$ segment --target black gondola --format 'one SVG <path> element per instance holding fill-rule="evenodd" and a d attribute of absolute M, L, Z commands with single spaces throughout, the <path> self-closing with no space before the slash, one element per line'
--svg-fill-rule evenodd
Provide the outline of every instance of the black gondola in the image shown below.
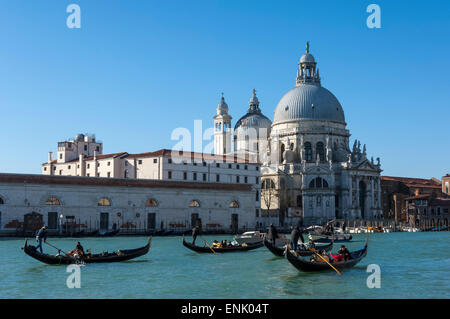
<path fill-rule="evenodd" d="M 62 253 L 58 256 L 42 253 L 37 250 L 35 246 L 30 245 L 29 246 L 26 239 L 23 249 L 25 253 L 33 258 L 38 260 L 44 263 L 53 265 L 66 264 L 70 264 L 83 263 L 87 264 L 92 263 L 100 263 L 119 262 L 128 260 L 136 258 L 147 254 L 150 248 L 151 244 L 152 237 L 150 235 L 147 245 L 140 248 L 123 250 L 119 250 L 115 252 L 109 253 L 103 253 L 87 255 L 83 257 L 79 258 L 74 257 L 65 255 Z"/>
<path fill-rule="evenodd" d="M 302 271 L 309 272 L 313 272 L 327 270 L 333 270 L 326 262 L 314 262 L 305 260 L 300 257 L 296 256 L 292 250 L 286 249 L 285 252 L 285 257 L 293 266 Z M 351 255 L 351 259 L 344 261 L 336 262 L 338 261 L 333 261 L 331 264 L 339 270 L 350 268 L 357 264 L 366 256 L 368 248 L 368 243 L 369 239 L 367 238 L 364 248 L 350 253 Z"/>
<path fill-rule="evenodd" d="M 99 232 L 99 236 L 102 237 L 110 237 L 114 236 L 119 233 L 120 229 L 116 229 L 116 230 L 104 232 Z"/>
<path fill-rule="evenodd" d="M 283 247 L 279 247 L 275 246 L 266 239 L 264 239 L 264 244 L 274 255 L 279 257 L 283 257 L 284 255 L 285 248 Z M 328 252 L 329 251 L 331 250 L 333 246 L 333 242 L 330 243 L 326 245 L 316 246 L 316 251 L 324 250 Z M 314 253 L 310 250 L 301 250 L 296 252 L 301 256 L 310 256 Z"/>
<path fill-rule="evenodd" d="M 73 234 L 73 237 L 92 237 L 98 235 L 99 231 L 97 230 L 95 230 L 90 232 L 86 232 L 84 229 Z"/>
<path fill-rule="evenodd" d="M 213 248 L 206 246 L 203 247 L 194 245 L 194 244 L 186 242 L 183 235 L 183 245 L 189 249 L 199 253 L 224 253 L 242 251 L 247 251 L 259 248 L 263 246 L 263 242 L 259 243 L 250 245 L 242 246 L 242 245 L 230 247 L 217 248 Z"/>

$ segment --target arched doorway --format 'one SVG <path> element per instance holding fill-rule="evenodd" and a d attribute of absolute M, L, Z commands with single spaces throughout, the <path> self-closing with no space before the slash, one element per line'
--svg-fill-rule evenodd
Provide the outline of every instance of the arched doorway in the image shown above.
<path fill-rule="evenodd" d="M 361 214 L 361 218 L 364 219 L 365 219 L 365 202 L 366 186 L 364 182 L 360 180 L 359 185 L 359 201 Z"/>

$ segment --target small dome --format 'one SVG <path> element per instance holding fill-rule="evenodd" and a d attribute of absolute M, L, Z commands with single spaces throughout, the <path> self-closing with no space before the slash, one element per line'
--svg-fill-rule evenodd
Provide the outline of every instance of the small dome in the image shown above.
<path fill-rule="evenodd" d="M 235 126 L 235 136 L 244 133 L 244 135 L 246 130 L 251 128 L 256 129 L 258 136 L 260 129 L 266 129 L 269 135 L 272 123 L 267 117 L 263 115 L 259 107 L 259 101 L 256 95 L 256 91 L 257 90 L 253 89 L 253 93 L 251 98 L 249 102 L 249 108 L 246 114 L 238 120 Z"/>
<path fill-rule="evenodd" d="M 258 130 L 261 128 L 266 128 L 270 133 L 270 130 L 272 123 L 268 118 L 261 113 L 247 113 L 247 114 L 240 118 L 236 124 L 235 127 L 235 131 L 238 131 L 240 129 L 254 128 Z"/>
<path fill-rule="evenodd" d="M 344 112 L 341 105 L 337 99 L 329 90 L 317 85 L 305 84 L 294 87 L 282 97 L 277 106 L 274 113 L 274 124 L 287 121 L 300 120 L 304 119 L 327 120 L 340 122 L 345 124 L 345 119 Z"/>
<path fill-rule="evenodd" d="M 300 59 L 300 63 L 315 63 L 315 60 L 313 56 L 308 52 L 306 52 Z"/>

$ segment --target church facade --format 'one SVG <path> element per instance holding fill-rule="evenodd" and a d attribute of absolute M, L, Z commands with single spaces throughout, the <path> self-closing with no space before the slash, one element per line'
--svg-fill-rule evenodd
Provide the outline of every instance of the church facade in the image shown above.
<path fill-rule="evenodd" d="M 295 87 L 289 90 L 280 100 L 274 111 L 273 123 L 259 110 L 259 102 L 254 91 L 247 114 L 239 120 L 235 127 L 234 136 L 234 152 L 261 163 L 261 206 L 267 216 L 278 215 L 280 224 L 291 223 L 313 224 L 333 219 L 373 219 L 382 217 L 380 177 L 381 170 L 380 159 L 368 158 L 366 147 L 356 140 L 350 149 L 350 133 L 347 128 L 343 109 L 337 98 L 329 91 L 321 85 L 321 80 L 315 59 L 309 52 L 309 44 L 307 44 L 306 51 L 299 61 L 298 66 Z M 225 112 L 228 116 L 228 105 Z"/>

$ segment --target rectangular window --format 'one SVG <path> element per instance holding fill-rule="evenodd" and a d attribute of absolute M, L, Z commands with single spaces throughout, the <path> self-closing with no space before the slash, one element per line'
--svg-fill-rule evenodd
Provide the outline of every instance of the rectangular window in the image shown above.
<path fill-rule="evenodd" d="M 107 172 L 107 177 L 110 178 L 111 176 L 111 172 Z"/>
<path fill-rule="evenodd" d="M 48 222 L 47 224 L 49 229 L 57 229 L 57 212 L 48 212 Z"/>
<path fill-rule="evenodd" d="M 240 177 L 238 176 L 236 176 L 236 183 L 239 183 L 240 181 Z"/>
<path fill-rule="evenodd" d="M 62 153 L 58 154 L 60 155 L 59 158 L 62 159 Z"/>
<path fill-rule="evenodd" d="M 256 209 L 255 212 L 255 216 L 258 217 L 259 217 L 259 209 Z"/>
<path fill-rule="evenodd" d="M 153 159 L 153 163 L 157 163 L 157 159 Z"/>
<path fill-rule="evenodd" d="M 48 170 L 47 169 L 47 167 L 44 167 L 44 171 Z"/>
<path fill-rule="evenodd" d="M 87 164 L 87 168 L 89 169 L 90 168 L 90 164 Z"/>
<path fill-rule="evenodd" d="M 197 179 L 197 173 L 193 173 L 193 180 L 196 181 Z"/>
<path fill-rule="evenodd" d="M 71 169 L 71 165 L 69 165 L 68 167 L 69 171 Z"/>
<path fill-rule="evenodd" d="M 84 150 L 87 151 L 88 147 L 87 149 L 87 145 L 84 145 Z"/>
<path fill-rule="evenodd" d="M 170 164 L 172 163 L 172 159 L 170 157 L 168 160 L 169 165 Z"/>
<path fill-rule="evenodd" d="M 246 175 L 244 178 L 244 182 L 247 183 L 248 183 L 248 178 Z"/>
<path fill-rule="evenodd" d="M 206 162 L 203 162 L 203 166 L 206 166 Z"/>
<path fill-rule="evenodd" d="M 256 165 L 256 171 L 260 170 L 259 169 L 258 165 L 257 167 Z"/>
<path fill-rule="evenodd" d="M 203 181 L 206 181 L 207 180 L 207 176 L 204 172 L 203 177 Z"/>
<path fill-rule="evenodd" d="M 187 180 L 187 172 L 184 172 L 183 175 L 183 179 L 186 180 Z"/>
<path fill-rule="evenodd" d="M 236 169 L 240 169 L 240 165 L 238 163 L 236 166 Z"/>
<path fill-rule="evenodd" d="M 244 168 L 246 170 L 248 170 L 248 165 L 245 165 Z"/>
<path fill-rule="evenodd" d="M 97 165 L 97 167 L 100 167 L 100 162 L 98 162 Z"/>
<path fill-rule="evenodd" d="M 125 166 L 128 166 L 128 161 L 125 161 Z"/>
<path fill-rule="evenodd" d="M 259 184 L 259 177 L 256 177 L 256 184 Z"/>
<path fill-rule="evenodd" d="M 220 182 L 220 176 L 218 173 L 216 176 L 216 182 Z"/>
<path fill-rule="evenodd" d="M 99 146 L 96 146 L 96 150 L 98 153 L 99 149 Z"/>
<path fill-rule="evenodd" d="M 85 175 L 88 177 L 91 175 L 88 173 Z"/>
<path fill-rule="evenodd" d="M 59 175 L 62 175 L 62 172 L 64 171 L 60 170 L 59 171 Z"/>
<path fill-rule="evenodd" d="M 218 163 L 216 163 L 216 167 L 219 168 L 220 168 L 220 164 Z"/>
<path fill-rule="evenodd" d="M 138 164 L 142 164 L 142 160 L 138 160 Z"/>
<path fill-rule="evenodd" d="M 100 173 L 97 173 L 97 177 L 100 177 Z"/>
<path fill-rule="evenodd" d="M 110 162 L 108 160 L 107 165 L 108 166 L 110 166 Z"/>
<path fill-rule="evenodd" d="M 78 163 L 77 168 L 80 168 L 80 165 Z"/>
<path fill-rule="evenodd" d="M 170 171 L 168 171 L 168 179 L 172 179 L 172 172 Z"/>

